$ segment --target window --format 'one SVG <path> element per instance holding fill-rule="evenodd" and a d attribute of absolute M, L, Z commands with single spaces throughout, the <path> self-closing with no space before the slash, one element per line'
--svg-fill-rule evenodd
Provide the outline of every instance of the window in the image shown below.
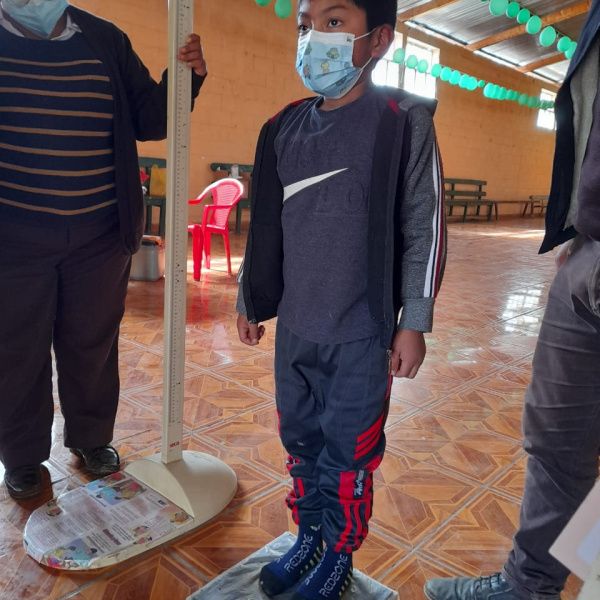
<path fill-rule="evenodd" d="M 539 109 L 537 123 L 538 127 L 550 130 L 554 130 L 556 127 L 556 121 L 553 107 L 548 109 Z M 556 99 L 556 93 L 548 90 L 542 89 L 540 97 L 541 101 L 550 101 L 554 102 Z"/>
<path fill-rule="evenodd" d="M 405 69 L 403 87 L 407 91 L 425 97 L 432 98 L 436 98 L 436 78 L 426 73 L 420 73 L 415 69 Z M 426 60 L 430 67 L 439 62 L 439 49 L 409 37 L 407 38 L 406 57 L 413 55 L 420 60 Z"/>
<path fill-rule="evenodd" d="M 379 61 L 372 73 L 372 80 L 377 85 L 394 87 L 399 88 L 401 84 L 401 74 L 402 66 L 393 62 L 393 57 L 396 50 L 403 47 L 403 35 L 395 31 L 395 39 L 387 54 Z"/>

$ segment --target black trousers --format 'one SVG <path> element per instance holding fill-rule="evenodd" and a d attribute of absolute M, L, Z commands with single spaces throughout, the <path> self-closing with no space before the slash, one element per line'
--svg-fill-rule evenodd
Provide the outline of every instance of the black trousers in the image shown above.
<path fill-rule="evenodd" d="M 293 479 L 293 487 L 286 500 L 296 523 L 306 525 L 322 525 L 324 541 L 337 552 L 353 552 L 359 549 L 367 536 L 373 505 L 373 473 L 382 461 L 386 443 L 384 429 L 388 413 L 391 384 L 389 356 L 377 337 L 341 344 L 317 344 L 300 339 L 280 322 L 277 326 L 275 361 L 276 397 L 282 443 L 289 454 L 288 469 Z"/>
<path fill-rule="evenodd" d="M 121 248 L 116 217 L 111 217 L 88 225 L 70 226 L 65 222 L 49 227 L 0 222 L 0 459 L 7 469 L 40 463 L 49 458 L 54 410 L 52 390 L 52 365 L 51 350 L 53 346 L 57 366 L 59 398 L 65 421 L 65 446 L 91 448 L 109 443 L 112 439 L 119 395 L 118 350 L 119 326 L 123 316 L 131 259 Z"/>

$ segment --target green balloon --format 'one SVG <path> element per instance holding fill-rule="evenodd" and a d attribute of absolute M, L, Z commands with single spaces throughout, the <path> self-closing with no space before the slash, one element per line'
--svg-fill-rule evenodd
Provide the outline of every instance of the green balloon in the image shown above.
<path fill-rule="evenodd" d="M 500 91 L 498 94 L 498 99 L 502 101 L 506 100 L 507 99 L 508 91 L 506 88 L 502 87 L 501 86 Z"/>
<path fill-rule="evenodd" d="M 471 92 L 476 90 L 478 87 L 478 81 L 476 77 L 470 76 L 469 79 L 466 89 Z"/>
<path fill-rule="evenodd" d="M 513 90 L 509 90 L 509 100 L 514 101 L 518 100 L 519 95 L 517 91 Z"/>
<path fill-rule="evenodd" d="M 577 48 L 577 44 L 576 42 L 572 42 L 569 48 L 565 53 L 565 57 L 569 60 L 571 60 L 572 59 Z"/>
<path fill-rule="evenodd" d="M 489 10 L 492 15 L 496 16 L 500 16 L 505 14 L 509 4 L 509 0 L 490 0 L 489 6 Z"/>
<path fill-rule="evenodd" d="M 431 69 L 431 76 L 437 79 L 440 75 L 442 70 L 442 65 L 438 64 L 434 64 Z"/>
<path fill-rule="evenodd" d="M 411 55 L 407 58 L 406 62 L 406 66 L 411 69 L 416 69 L 416 68 L 418 64 L 418 59 L 415 55 Z"/>
<path fill-rule="evenodd" d="M 527 21 L 526 28 L 527 33 L 531 35 L 536 35 L 541 31 L 543 23 L 540 17 L 536 15 L 534 15 Z"/>
<path fill-rule="evenodd" d="M 529 98 L 527 94 L 520 94 L 518 101 L 519 105 L 524 106 L 527 104 Z"/>
<path fill-rule="evenodd" d="M 516 18 L 521 8 L 520 4 L 518 2 L 512 1 L 514 2 L 510 2 L 507 8 L 505 13 L 508 18 Z"/>
<path fill-rule="evenodd" d="M 528 22 L 531 17 L 531 13 L 528 9 L 524 8 L 519 11 L 519 12 L 517 16 L 517 22 L 522 25 Z"/>
<path fill-rule="evenodd" d="M 441 71 L 440 78 L 442 81 L 447 82 L 449 81 L 452 74 L 452 69 L 446 66 L 444 67 L 443 67 Z"/>
<path fill-rule="evenodd" d="M 527 102 L 527 106 L 530 108 L 535 108 L 536 104 L 536 98 L 534 97 L 529 97 Z"/>
<path fill-rule="evenodd" d="M 557 33 L 555 28 L 551 26 L 547 26 L 549 27 L 544 28 L 541 33 L 539 38 L 540 44 L 544 47 L 548 47 L 552 46 L 555 42 L 557 37 Z"/>
<path fill-rule="evenodd" d="M 284 19 L 290 17 L 292 13 L 292 0 L 276 0 L 275 8 L 275 12 L 278 17 Z"/>
<path fill-rule="evenodd" d="M 394 52 L 393 57 L 393 62 L 399 64 L 403 64 L 404 62 L 405 55 L 405 51 L 403 48 L 399 48 Z"/>
<path fill-rule="evenodd" d="M 572 43 L 572 39 L 567 36 L 564 36 L 559 39 L 557 46 L 557 49 L 561 52 L 566 52 L 570 47 Z"/>
<path fill-rule="evenodd" d="M 494 84 L 490 83 L 487 83 L 484 88 L 483 91 L 483 95 L 487 98 L 493 98 Z"/>
<path fill-rule="evenodd" d="M 427 72 L 429 68 L 429 64 L 427 60 L 423 59 L 421 60 L 420 60 L 417 66 L 417 71 L 420 73 L 427 73 Z"/>
<path fill-rule="evenodd" d="M 267 6 L 270 4 L 271 0 L 255 0 L 257 5 L 261 6 L 262 7 Z"/>
<path fill-rule="evenodd" d="M 451 85 L 458 85 L 460 81 L 462 75 L 461 74 L 458 70 L 454 70 L 452 73 L 449 81 Z"/>
<path fill-rule="evenodd" d="M 487 82 L 484 80 L 479 80 L 478 83 L 478 87 L 483 89 L 484 88 L 485 88 Z"/>
<path fill-rule="evenodd" d="M 471 78 L 468 74 L 463 74 L 460 78 L 459 83 L 459 87 L 463 89 L 467 89 Z"/>

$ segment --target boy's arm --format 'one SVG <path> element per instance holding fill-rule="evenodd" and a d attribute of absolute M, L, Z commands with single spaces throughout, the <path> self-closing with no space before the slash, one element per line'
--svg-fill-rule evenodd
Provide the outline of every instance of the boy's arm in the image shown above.
<path fill-rule="evenodd" d="M 398 329 L 425 332 L 432 331 L 434 305 L 442 280 L 446 257 L 446 228 L 444 208 L 444 190 L 442 168 L 431 114 L 425 107 L 417 106 L 409 112 L 410 142 L 410 153 L 404 181 L 404 193 L 400 216 L 403 237 L 402 280 L 401 296 L 403 307 Z"/>

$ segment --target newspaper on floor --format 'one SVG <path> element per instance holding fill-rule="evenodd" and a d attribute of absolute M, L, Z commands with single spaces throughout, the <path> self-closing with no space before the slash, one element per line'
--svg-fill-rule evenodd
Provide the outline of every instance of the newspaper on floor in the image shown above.
<path fill-rule="evenodd" d="M 41 564 L 58 569 L 89 569 L 108 556 L 125 551 L 133 546 L 146 545 L 180 528 L 192 519 L 188 514 L 168 500 L 124 472 L 119 472 L 68 492 L 49 502 L 33 513 L 26 526 L 24 534 L 25 548 L 28 554 Z"/>
<path fill-rule="evenodd" d="M 188 600 L 269 600 L 260 589 L 259 584 L 259 574 L 262 566 L 278 558 L 293 546 L 296 540 L 294 535 L 287 532 L 231 568 L 219 576 L 188 598 Z M 344 600 L 397 600 L 397 593 L 363 574 L 355 570 L 354 577 L 351 587 L 344 596 Z M 288 600 L 293 595 L 293 591 L 277 596 L 277 600 Z"/>

